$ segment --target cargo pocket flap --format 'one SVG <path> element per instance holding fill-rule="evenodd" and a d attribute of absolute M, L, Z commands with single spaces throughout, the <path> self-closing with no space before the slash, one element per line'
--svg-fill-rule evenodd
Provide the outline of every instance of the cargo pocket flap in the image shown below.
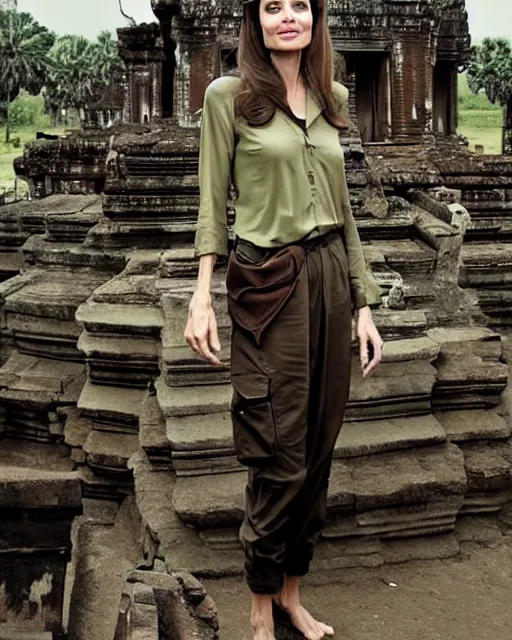
<path fill-rule="evenodd" d="M 232 374 L 231 379 L 232 386 L 240 396 L 247 400 L 253 400 L 266 398 L 268 396 L 269 388 L 269 378 L 263 374 L 245 373 L 239 374 Z"/>

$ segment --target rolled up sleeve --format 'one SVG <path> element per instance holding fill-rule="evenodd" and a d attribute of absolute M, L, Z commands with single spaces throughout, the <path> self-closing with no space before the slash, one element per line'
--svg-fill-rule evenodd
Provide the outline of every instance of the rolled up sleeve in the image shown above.
<path fill-rule="evenodd" d="M 228 78 L 218 78 L 209 85 L 206 91 L 202 113 L 199 166 L 199 179 L 200 201 L 194 248 L 196 257 L 209 254 L 228 256 L 227 204 L 235 142 L 234 123 L 233 93 Z"/>

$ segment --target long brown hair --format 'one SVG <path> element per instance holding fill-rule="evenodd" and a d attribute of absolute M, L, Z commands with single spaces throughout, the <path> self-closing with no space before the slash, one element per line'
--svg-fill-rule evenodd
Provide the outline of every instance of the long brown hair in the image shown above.
<path fill-rule="evenodd" d="M 273 117 L 277 109 L 292 113 L 287 102 L 285 82 L 272 63 L 269 50 L 265 47 L 259 16 L 260 0 L 250 0 L 244 4 L 244 13 L 239 42 L 238 61 L 241 81 L 235 95 L 235 114 L 245 119 L 251 126 L 266 125 Z M 333 61 L 333 50 L 327 22 L 326 0 L 310 0 L 313 17 L 313 31 L 311 43 L 302 51 L 301 62 L 301 72 L 305 83 L 322 109 L 324 116 L 330 124 L 338 128 L 347 128 L 348 124 L 338 111 L 340 105 L 336 105 L 332 90 L 332 84 L 334 76 Z"/>

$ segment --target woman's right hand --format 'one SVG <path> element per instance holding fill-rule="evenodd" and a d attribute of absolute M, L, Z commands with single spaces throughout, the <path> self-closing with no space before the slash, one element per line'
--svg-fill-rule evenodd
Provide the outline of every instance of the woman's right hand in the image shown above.
<path fill-rule="evenodd" d="M 215 313 L 211 301 L 211 295 L 208 293 L 200 293 L 197 289 L 192 297 L 189 307 L 188 319 L 184 334 L 185 339 L 191 348 L 201 357 L 212 364 L 218 366 L 222 364 L 217 355 L 221 350 Z"/>

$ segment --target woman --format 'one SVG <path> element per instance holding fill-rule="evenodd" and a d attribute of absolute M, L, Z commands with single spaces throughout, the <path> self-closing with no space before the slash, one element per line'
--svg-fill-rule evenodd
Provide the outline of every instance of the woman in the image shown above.
<path fill-rule="evenodd" d="M 207 87 L 203 111 L 200 156 L 200 210 L 195 246 L 200 261 L 197 287 L 191 301 L 185 337 L 191 348 L 212 364 L 219 365 L 220 344 L 209 292 L 216 256 L 229 256 L 226 223 L 227 194 L 231 181 L 236 189 L 235 247 L 230 256 L 226 281 L 233 326 L 231 351 L 232 413 L 235 447 L 238 459 L 249 467 L 244 520 L 239 534 L 245 553 L 245 572 L 252 595 L 251 621 L 255 640 L 274 639 L 273 611 L 284 609 L 307 640 L 316 640 L 335 633 L 331 627 L 314 619 L 300 603 L 299 578 L 308 572 L 314 543 L 324 526 L 327 490 L 332 457 L 349 392 L 352 310 L 356 310 L 362 376 L 370 374 L 381 361 L 382 341 L 372 319 L 370 306 L 380 304 L 379 289 L 366 265 L 349 200 L 338 130 L 346 126 L 348 90 L 333 80 L 332 48 L 327 25 L 325 0 L 251 0 L 245 3 L 239 50 L 240 78 L 222 76 Z"/>

